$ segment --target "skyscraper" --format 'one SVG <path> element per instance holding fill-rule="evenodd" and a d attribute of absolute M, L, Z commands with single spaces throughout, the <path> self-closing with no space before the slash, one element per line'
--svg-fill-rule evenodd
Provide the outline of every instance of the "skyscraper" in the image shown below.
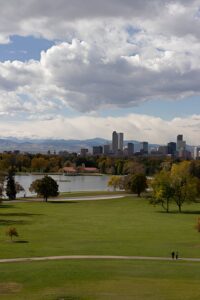
<path fill-rule="evenodd" d="M 176 148 L 177 152 L 184 151 L 186 150 L 186 143 L 187 142 L 183 141 L 183 135 L 178 135 L 177 138 L 177 143 Z"/>
<path fill-rule="evenodd" d="M 169 142 L 168 145 L 168 154 L 173 155 L 173 157 L 176 153 L 176 143 L 174 142 Z"/>
<path fill-rule="evenodd" d="M 128 143 L 127 148 L 128 156 L 132 156 L 134 153 L 134 144 L 132 143 Z"/>
<path fill-rule="evenodd" d="M 118 150 L 123 151 L 124 138 L 124 134 L 122 133 L 118 133 Z"/>
<path fill-rule="evenodd" d="M 99 155 L 103 154 L 103 147 L 101 146 L 93 146 L 93 155 Z"/>
<path fill-rule="evenodd" d="M 122 133 L 118 133 L 115 131 L 113 131 L 112 136 L 112 150 L 113 154 L 118 154 L 118 152 L 123 151 L 124 139 L 124 134 Z"/>
<path fill-rule="evenodd" d="M 105 145 L 103 147 L 103 154 L 105 155 L 109 155 L 111 151 L 111 148 L 109 144 Z"/>
<path fill-rule="evenodd" d="M 141 142 L 140 145 L 141 147 L 140 152 L 143 154 L 148 154 L 148 142 Z"/>
<path fill-rule="evenodd" d="M 117 154 L 118 148 L 118 133 L 115 131 L 113 131 L 112 136 L 112 150 L 114 154 Z"/>

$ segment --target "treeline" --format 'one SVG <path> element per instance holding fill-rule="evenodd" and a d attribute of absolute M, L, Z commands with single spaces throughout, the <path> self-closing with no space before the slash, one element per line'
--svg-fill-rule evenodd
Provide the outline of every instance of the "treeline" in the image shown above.
<path fill-rule="evenodd" d="M 175 204 L 178 208 L 181 213 L 182 207 L 185 203 L 199 202 L 200 192 L 200 160 L 196 161 L 184 161 L 178 164 L 174 164 L 169 168 L 164 169 L 155 175 L 151 182 L 152 194 L 152 198 L 151 203 L 154 205 L 161 205 L 163 209 L 169 213 L 171 204 Z"/>
<path fill-rule="evenodd" d="M 0 172 L 0 203 L 2 202 L 2 198 L 8 197 L 6 198 L 10 200 L 15 200 L 17 194 L 23 191 L 24 192 L 25 191 L 23 187 L 19 183 L 15 181 L 15 170 L 12 168 L 10 168 L 7 173 Z M 43 178 L 34 180 L 31 184 L 29 188 L 30 191 L 33 192 L 37 193 L 37 196 L 40 197 L 42 196 L 45 199 L 46 203 L 49 196 L 57 197 L 59 193 L 58 189 L 59 187 L 57 183 L 52 177 L 45 175 Z"/>
<path fill-rule="evenodd" d="M 161 169 L 163 164 L 170 164 L 172 163 L 171 159 L 158 158 L 144 157 L 124 158 L 108 157 L 105 156 L 99 157 L 92 156 L 84 157 L 79 156 L 75 153 L 69 153 L 64 153 L 59 155 L 53 154 L 34 154 L 8 153 L 4 153 L 0 154 L 0 171 L 7 171 L 10 167 L 14 168 L 16 172 L 32 172 L 51 173 L 62 172 L 63 167 L 67 167 L 71 166 L 78 167 L 84 164 L 86 168 L 87 167 L 94 167 L 99 169 L 100 173 L 106 174 L 119 175 L 124 175 L 138 171 L 142 171 L 148 176 L 154 175 L 156 173 Z"/>
<path fill-rule="evenodd" d="M 135 168 L 132 168 L 129 173 L 124 176 L 117 176 L 115 175 L 111 176 L 108 182 L 108 186 L 113 187 L 114 190 L 119 189 L 125 190 L 130 193 L 135 193 L 139 197 L 142 192 L 146 191 L 147 187 L 149 188 L 148 198 L 150 198 L 150 203 L 154 205 L 161 205 L 166 212 L 170 212 L 170 206 L 175 204 L 178 208 L 178 211 L 181 212 L 182 206 L 186 203 L 196 202 L 200 202 L 200 160 L 195 161 L 183 161 L 178 163 L 165 162 L 160 164 L 161 170 L 157 172 L 154 176 L 148 179 L 147 178 L 144 171 L 141 167 L 141 165 L 135 162 L 134 164 Z"/>

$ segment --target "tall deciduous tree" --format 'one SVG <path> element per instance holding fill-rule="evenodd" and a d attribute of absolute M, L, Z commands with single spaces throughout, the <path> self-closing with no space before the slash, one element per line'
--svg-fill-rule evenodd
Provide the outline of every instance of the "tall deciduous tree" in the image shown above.
<path fill-rule="evenodd" d="M 120 176 L 114 175 L 110 177 L 108 183 L 108 187 L 113 187 L 113 188 L 115 192 L 117 188 L 121 189 L 122 181 L 122 177 Z"/>
<path fill-rule="evenodd" d="M 31 185 L 29 190 L 32 191 L 34 191 L 39 195 L 43 196 L 46 202 L 50 196 L 54 197 L 58 196 L 58 185 L 56 181 L 51 177 L 49 176 L 45 176 L 44 178 L 35 180 Z"/>
<path fill-rule="evenodd" d="M 171 171 L 171 179 L 172 185 L 174 189 L 174 193 L 173 198 L 177 206 L 178 206 L 179 212 L 181 212 L 182 206 L 185 202 L 194 202 L 196 199 L 198 192 L 198 179 L 191 175 L 190 174 L 190 162 L 185 161 L 181 163 L 173 165 Z"/>
<path fill-rule="evenodd" d="M 150 201 L 154 204 L 160 203 L 164 209 L 169 210 L 169 201 L 173 201 L 178 207 L 179 212 L 181 212 L 183 204 L 187 202 L 189 203 L 195 201 L 198 194 L 198 189 L 199 179 L 191 175 L 190 168 L 190 162 L 185 161 L 178 164 L 173 164 L 170 171 L 162 171 L 156 175 L 154 179 L 152 184 L 153 192 L 153 201 Z"/>
<path fill-rule="evenodd" d="M 166 212 L 169 212 L 169 205 L 172 200 L 174 193 L 174 188 L 172 185 L 172 184 L 169 171 L 165 171 L 163 170 L 155 176 L 151 183 L 151 185 L 153 192 L 153 197 L 151 201 L 151 203 L 155 205 L 157 204 L 161 204 L 161 205 Z"/>
<path fill-rule="evenodd" d="M 126 176 L 124 181 L 124 185 L 125 189 L 126 190 L 130 192 L 135 193 L 140 197 L 141 193 L 145 191 L 147 187 L 147 179 L 145 175 L 140 173 L 138 174 L 131 174 Z"/>

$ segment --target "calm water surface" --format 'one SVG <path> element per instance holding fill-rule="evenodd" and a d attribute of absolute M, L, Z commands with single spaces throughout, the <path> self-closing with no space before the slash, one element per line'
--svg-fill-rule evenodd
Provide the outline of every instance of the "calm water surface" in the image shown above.
<path fill-rule="evenodd" d="M 54 175 L 48 175 L 50 176 L 55 180 L 56 180 L 59 186 L 59 191 L 62 192 L 84 191 L 100 191 L 100 190 L 104 191 L 108 190 L 107 184 L 109 177 L 108 175 L 98 176 L 76 176 Z M 26 197 L 34 194 L 30 193 L 29 188 L 31 184 L 34 180 L 43 178 L 45 176 L 43 175 L 34 175 L 31 174 L 27 175 L 17 175 L 15 176 L 15 180 L 21 184 L 25 190 Z M 24 196 L 24 191 L 23 193 L 20 193 L 16 196 Z"/>

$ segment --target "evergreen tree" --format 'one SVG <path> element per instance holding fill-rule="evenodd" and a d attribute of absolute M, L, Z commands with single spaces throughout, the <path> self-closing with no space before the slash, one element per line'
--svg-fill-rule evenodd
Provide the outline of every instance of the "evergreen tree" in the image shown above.
<path fill-rule="evenodd" d="M 8 171 L 8 175 L 6 181 L 7 181 L 6 188 L 6 194 L 10 201 L 11 200 L 15 200 L 16 198 L 16 192 L 17 194 L 16 190 L 15 181 L 14 175 L 15 177 L 15 173 L 13 169 L 11 169 Z"/>

